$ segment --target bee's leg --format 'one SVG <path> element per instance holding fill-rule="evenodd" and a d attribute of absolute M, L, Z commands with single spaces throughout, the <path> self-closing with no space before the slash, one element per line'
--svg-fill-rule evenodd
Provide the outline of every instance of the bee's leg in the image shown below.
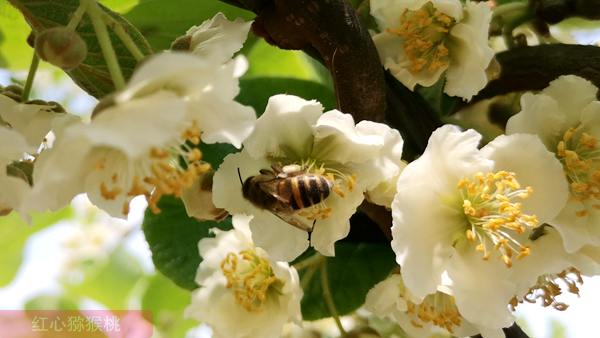
<path fill-rule="evenodd" d="M 312 245 L 311 241 L 312 233 L 314 230 L 315 225 L 316 223 L 316 219 L 312 221 L 314 222 L 313 223 L 311 228 L 308 232 L 308 236 L 309 246 L 313 246 Z"/>

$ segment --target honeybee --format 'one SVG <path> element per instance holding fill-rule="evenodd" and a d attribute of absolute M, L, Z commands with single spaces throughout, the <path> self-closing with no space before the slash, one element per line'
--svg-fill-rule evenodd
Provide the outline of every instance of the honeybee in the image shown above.
<path fill-rule="evenodd" d="M 307 173 L 300 165 L 287 165 L 282 167 L 274 164 L 270 169 L 261 169 L 259 175 L 248 177 L 242 184 L 242 196 L 258 208 L 268 210 L 284 221 L 311 234 L 316 218 L 311 225 L 297 217 L 299 211 L 320 203 L 329 196 L 335 183 L 325 176 L 314 173 Z M 238 174 L 241 182 L 241 175 L 238 167 Z"/>

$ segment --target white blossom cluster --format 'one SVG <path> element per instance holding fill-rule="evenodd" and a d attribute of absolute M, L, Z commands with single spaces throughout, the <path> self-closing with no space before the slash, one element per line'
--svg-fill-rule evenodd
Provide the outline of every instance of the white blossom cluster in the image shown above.
<path fill-rule="evenodd" d="M 78 193 L 86 193 L 92 202 L 116 217 L 125 217 L 131 198 L 144 194 L 155 213 L 160 196 L 171 195 L 183 198 L 188 213 L 196 217 L 218 219 L 225 213 L 232 215 L 233 231 L 213 230 L 214 237 L 201 239 L 198 246 L 202 261 L 195 276 L 198 287 L 185 314 L 211 326 L 217 338 L 279 337 L 284 323 L 301 323 L 300 301 L 303 293 L 297 271 L 288 264 L 312 246 L 323 256 L 335 256 L 334 244 L 349 234 L 351 217 L 365 200 L 391 209 L 393 220 L 391 245 L 400 269 L 370 290 L 364 307 L 375 315 L 392 319 L 413 335 L 427 337 L 436 331 L 461 336 L 503 337 L 502 329 L 514 323 L 512 311 L 522 301 L 539 301 L 559 308 L 560 283 L 576 287 L 582 276 L 600 273 L 600 103 L 596 86 L 576 76 L 561 76 L 539 94 L 527 93 L 521 98 L 521 111 L 510 119 L 505 134 L 482 146 L 479 132 L 446 125 L 434 131 L 422 156 L 408 164 L 402 161 L 403 140 L 398 131 L 380 123 L 355 120 L 337 109 L 325 112 L 320 102 L 283 94 L 271 97 L 265 110 L 257 119 L 253 109 L 235 102 L 246 60 L 233 57 L 245 40 L 251 23 L 230 21 L 220 14 L 189 31 L 189 52 L 161 52 L 142 63 L 125 86 L 86 124 L 50 110 L 49 106 L 22 103 L 0 95 L 0 164 L 5 168 L 0 175 L 0 212 L 17 211 L 26 217 L 29 212 L 61 209 Z M 371 11 L 382 31 L 373 37 L 385 67 L 407 87 L 431 86 L 444 74 L 447 94 L 469 99 L 487 84 L 485 70 L 493 55 L 486 36 L 492 12 L 484 4 L 454 0 L 371 0 Z M 242 150 L 227 156 L 214 173 L 212 190 L 198 189 L 211 170 L 198 147 L 200 143 L 229 143 Z M 31 181 L 10 174 L 9 166 L 22 162 L 34 164 Z M 259 201 L 249 185 L 271 182 L 270 201 Z M 51 146 L 44 138 L 52 129 L 55 140 Z M 315 191 L 309 196 L 301 193 L 309 188 Z"/>

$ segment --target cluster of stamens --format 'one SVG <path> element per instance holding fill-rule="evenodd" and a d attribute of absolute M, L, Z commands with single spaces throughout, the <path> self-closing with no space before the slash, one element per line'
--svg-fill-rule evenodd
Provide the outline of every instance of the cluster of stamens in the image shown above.
<path fill-rule="evenodd" d="M 411 324 L 416 327 L 421 328 L 426 324 L 429 323 L 445 329 L 449 332 L 453 334 L 454 326 L 461 326 L 462 318 L 457 308 L 453 297 L 439 292 L 432 295 L 428 295 L 420 304 L 416 304 L 408 300 L 407 301 L 407 312 L 411 317 Z"/>
<path fill-rule="evenodd" d="M 597 139 L 585 132 L 580 131 L 581 126 L 568 129 L 563 136 L 562 140 L 557 144 L 557 155 L 563 166 L 566 175 L 569 182 L 571 195 L 578 201 L 582 202 L 593 201 L 592 207 L 596 209 L 600 209 L 600 150 Z M 583 217 L 588 214 L 587 209 L 576 211 L 576 216 Z"/>
<path fill-rule="evenodd" d="M 227 281 L 226 287 L 232 291 L 237 302 L 249 312 L 258 312 L 263 309 L 268 297 L 269 291 L 276 287 L 281 282 L 274 274 L 271 266 L 268 260 L 259 256 L 254 250 L 245 250 L 238 253 L 229 253 L 221 263 L 221 269 Z"/>
<path fill-rule="evenodd" d="M 529 228 L 536 228 L 539 223 L 536 216 L 523 214 L 521 203 L 515 202 L 516 199 L 526 199 L 533 191 L 531 187 L 522 188 L 516 179 L 514 173 L 499 171 L 500 172 L 478 173 L 472 178 L 462 178 L 457 185 L 463 202 L 462 207 L 468 223 L 466 234 L 467 239 L 472 242 L 478 242 L 476 250 L 481 251 L 485 260 L 490 259 L 490 248 L 497 250 L 506 266 L 511 267 L 513 256 L 517 253 L 517 259 L 525 257 L 530 253 L 529 247 L 523 245 L 510 234 L 522 234 Z"/>
<path fill-rule="evenodd" d="M 181 196 L 183 190 L 191 186 L 196 178 L 210 169 L 210 165 L 202 161 L 202 152 L 196 147 L 200 142 L 200 128 L 193 122 L 181 135 L 181 139 L 176 140 L 174 144 L 164 148 L 154 148 L 150 149 L 148 156 L 137 163 L 137 168 L 129 187 L 125 188 L 120 185 L 119 173 L 114 173 L 111 177 L 109 182 L 101 182 L 99 189 L 103 198 L 107 200 L 113 200 L 123 193 L 130 197 L 144 195 L 148 201 L 149 208 L 155 213 L 161 212 L 157 205 L 162 196 L 167 195 Z M 104 171 L 107 167 L 105 163 L 107 159 L 103 157 L 95 163 L 95 169 Z M 129 210 L 129 202 L 124 202 L 121 213 L 127 214 Z"/>
<path fill-rule="evenodd" d="M 395 34 L 403 38 L 403 45 L 404 51 L 411 63 L 410 72 L 414 74 L 418 73 L 424 70 L 433 73 L 448 65 L 449 61 L 449 50 L 444 44 L 451 28 L 455 23 L 454 19 L 436 9 L 430 1 L 416 11 L 405 10 L 400 19 L 401 25 L 397 28 L 389 28 L 388 32 Z"/>
<path fill-rule="evenodd" d="M 560 296 L 565 288 L 567 292 L 579 296 L 579 287 L 584 283 L 580 272 L 576 269 L 572 267 L 554 275 L 544 275 L 538 278 L 536 285 L 529 289 L 526 295 L 522 297 L 513 297 L 510 302 L 510 306 L 513 310 L 520 304 L 524 302 L 535 304 L 539 300 L 541 300 L 541 305 L 548 307 L 550 306 L 557 310 L 562 311 L 566 310 L 568 308 L 568 304 L 558 301 L 556 297 Z"/>

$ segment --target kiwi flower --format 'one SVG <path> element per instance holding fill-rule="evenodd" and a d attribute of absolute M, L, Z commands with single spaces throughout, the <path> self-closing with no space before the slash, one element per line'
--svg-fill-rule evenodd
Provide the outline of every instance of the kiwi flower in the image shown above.
<path fill-rule="evenodd" d="M 445 73 L 446 82 L 444 90 L 448 95 L 461 97 L 468 100 L 482 89 L 487 83 L 486 69 L 495 53 L 488 44 L 488 33 L 491 17 L 491 10 L 486 4 L 467 1 L 464 5 L 458 0 L 371 0 L 371 14 L 376 20 L 381 32 L 373 36 L 383 66 L 395 77 L 412 91 L 416 84 L 427 87 L 433 85 Z"/>
<path fill-rule="evenodd" d="M 335 254 L 334 243 L 348 235 L 350 228 L 349 220 L 364 199 L 364 194 L 368 193 L 375 201 L 384 202 L 391 201 L 396 189 L 378 189 L 382 183 L 397 177 L 401 169 L 402 138 L 398 132 L 383 124 L 366 121 L 355 123 L 350 115 L 334 110 L 323 113 L 323 106 L 315 101 L 308 101 L 292 95 L 277 95 L 270 98 L 265 111 L 257 121 L 254 131 L 243 143 L 244 147 L 240 153 L 228 155 L 213 177 L 213 202 L 216 207 L 225 209 L 231 214 L 243 213 L 254 215 L 250 225 L 254 242 L 277 260 L 291 261 L 311 245 L 322 254 L 331 256 Z M 331 184 L 329 195 L 310 204 L 301 199 L 308 199 L 307 190 L 296 194 L 291 202 L 306 206 L 286 215 L 277 214 L 267 208 L 259 208 L 243 196 L 242 185 L 249 177 L 259 175 L 261 170 L 270 170 L 272 166 L 294 166 L 301 172 L 325 177 Z M 312 228 L 311 241 L 306 231 L 291 225 L 288 221 L 306 225 L 308 229 Z"/>
<path fill-rule="evenodd" d="M 197 146 L 202 139 L 205 143 L 226 142 L 240 148 L 242 140 L 252 131 L 256 117 L 253 109 L 233 101 L 239 90 L 235 61 L 224 64 L 211 60 L 204 60 L 191 54 L 166 52 L 152 57 L 146 61 L 136 71 L 125 88 L 115 94 L 112 104 L 98 112 L 89 124 L 78 124 L 66 128 L 51 150 L 41 155 L 34 175 L 36 206 L 40 210 L 61 208 L 79 193 L 86 192 L 93 203 L 116 217 L 126 217 L 130 200 L 137 195 L 145 195 L 152 210 L 158 211 L 156 204 L 162 195 L 181 196 L 186 188 L 190 187 L 198 177 L 209 169 L 209 165 L 202 161 L 202 155 Z"/>
<path fill-rule="evenodd" d="M 558 250 L 562 248 L 545 247 L 541 250 L 533 250 L 530 235 L 538 226 L 553 219 L 566 202 L 568 195 L 568 187 L 559 161 L 548 151 L 536 136 L 524 134 L 500 136 L 482 148 L 477 149 L 482 136 L 473 130 L 461 131 L 458 127 L 447 125 L 436 130 L 430 138 L 424 154 L 405 168 L 398 179 L 397 194 L 392 205 L 392 243 L 405 285 L 419 300 L 436 292 L 441 284 L 450 286 L 458 309 L 462 316 L 472 323 L 489 328 L 500 328 L 510 325 L 513 321 L 506 304 L 518 293 L 520 280 L 532 284 L 541 273 L 529 265 L 535 255 L 547 256 L 550 250 Z M 541 264 L 554 274 L 553 266 Z"/>
<path fill-rule="evenodd" d="M 234 229 L 229 231 L 212 230 L 216 237 L 201 239 L 198 245 L 200 255 L 203 259 L 197 271 L 196 281 L 200 287 L 192 295 L 192 301 L 185 311 L 186 317 L 195 319 L 208 325 L 213 329 L 215 338 L 252 338 L 256 337 L 273 338 L 280 337 L 283 325 L 289 322 L 301 323 L 300 301 L 303 294 L 297 271 L 284 262 L 274 262 L 265 251 L 253 244 L 248 226 L 251 216 L 234 215 L 232 220 Z"/>
<path fill-rule="evenodd" d="M 557 217 L 549 222 L 559 231 L 564 240 L 565 247 L 568 252 L 575 252 L 585 244 L 600 246 L 600 103 L 597 99 L 598 88 L 585 79 L 572 75 L 562 76 L 551 82 L 549 86 L 538 94 L 526 93 L 521 98 L 521 111 L 509 119 L 506 130 L 507 134 L 520 133 L 529 133 L 537 135 L 562 164 L 563 174 L 569 185 L 569 200 Z"/>

